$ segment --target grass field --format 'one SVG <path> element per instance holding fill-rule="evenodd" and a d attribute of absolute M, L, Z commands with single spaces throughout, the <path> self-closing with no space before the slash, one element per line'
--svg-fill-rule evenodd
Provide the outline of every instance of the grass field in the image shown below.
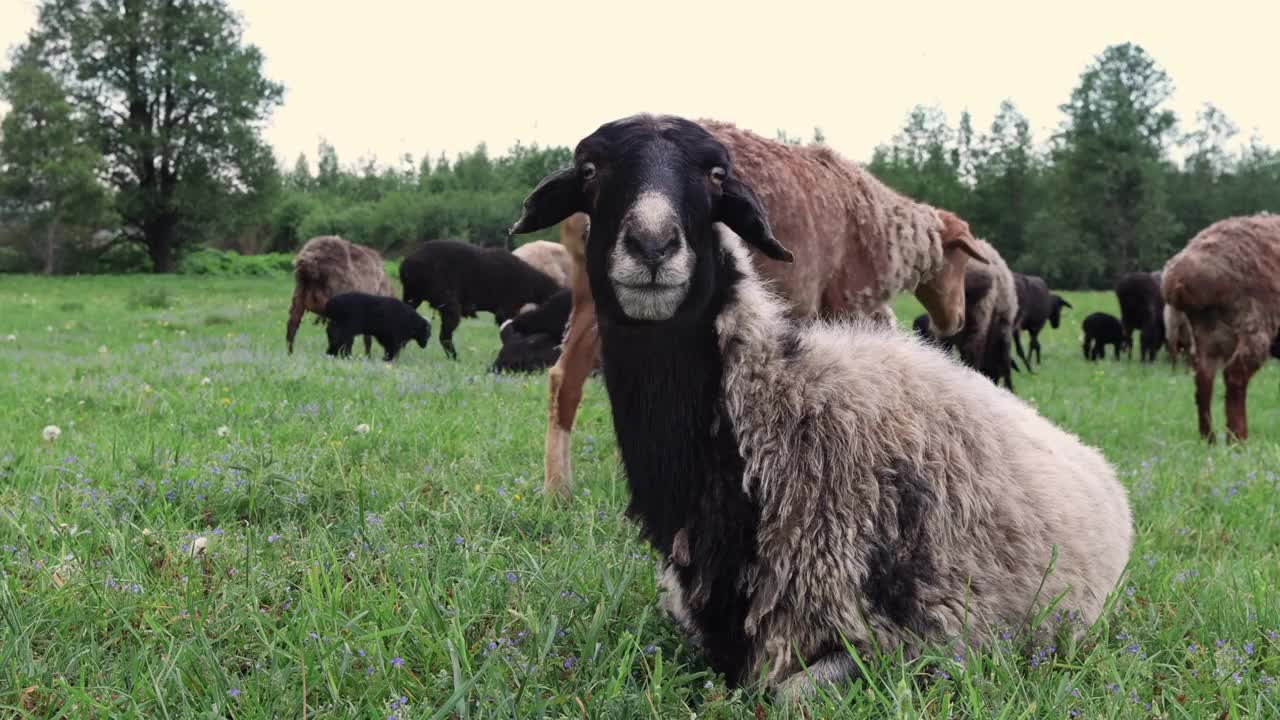
<path fill-rule="evenodd" d="M 798 715 L 714 678 L 656 611 L 652 557 L 622 513 L 626 499 L 602 387 L 593 380 L 577 427 L 575 498 L 566 507 L 545 501 L 540 491 L 545 377 L 495 378 L 485 371 L 498 346 L 489 317 L 464 323 L 456 340 L 462 361 L 447 363 L 434 340 L 425 352 L 411 345 L 398 362 L 326 359 L 322 328 L 304 323 L 296 355 L 285 355 L 284 330 L 290 279 L 48 278 L 0 277 L 0 717 L 471 718 L 753 718 Z M 1060 331 L 1045 330 L 1043 371 L 1013 376 L 1020 395 L 1054 421 L 1103 449 L 1130 490 L 1138 541 L 1113 607 L 1079 647 L 1031 647 L 1009 644 L 958 661 L 944 652 L 907 665 L 891 657 L 865 657 L 870 679 L 808 706 L 809 717 L 1198 718 L 1280 717 L 1280 561 L 1280 368 L 1273 362 L 1251 385 L 1248 446 L 1205 448 L 1196 436 L 1190 374 L 1132 362 L 1085 363 L 1079 349 L 1079 320 L 1095 309 L 1116 310 L 1110 293 L 1078 293 Z M 896 306 L 901 323 L 909 323 L 918 307 L 907 297 Z M 55 441 L 41 438 L 50 423 L 62 429 Z"/>

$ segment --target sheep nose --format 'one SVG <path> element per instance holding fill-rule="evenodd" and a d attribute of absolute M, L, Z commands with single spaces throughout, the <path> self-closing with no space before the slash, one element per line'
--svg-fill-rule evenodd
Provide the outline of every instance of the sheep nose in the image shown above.
<path fill-rule="evenodd" d="M 643 264 L 652 272 L 656 273 L 659 267 L 677 251 L 680 241 L 679 230 L 673 227 L 664 233 L 652 234 L 630 230 L 625 233 L 623 240 L 624 247 L 628 253 Z"/>

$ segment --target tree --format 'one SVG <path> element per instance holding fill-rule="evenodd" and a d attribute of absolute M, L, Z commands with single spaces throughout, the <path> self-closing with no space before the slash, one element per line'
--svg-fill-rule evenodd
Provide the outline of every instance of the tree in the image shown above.
<path fill-rule="evenodd" d="M 180 249 L 230 221 L 228 210 L 245 204 L 260 209 L 260 195 L 279 179 L 277 167 L 259 136 L 259 125 L 282 98 L 283 88 L 262 76 L 263 57 L 258 48 L 242 43 L 240 21 L 222 0 L 44 0 L 30 42 L 69 90 L 75 107 L 89 119 L 93 136 L 106 161 L 118 211 L 124 222 L 124 238 L 144 246 L 156 272 L 172 272 Z"/>
<path fill-rule="evenodd" d="M 29 47 L 16 55 L 14 65 L 0 80 L 0 93 L 12 107 L 0 124 L 0 206 L 11 221 L 22 227 L 24 236 L 38 239 L 34 249 L 44 273 L 51 274 L 57 269 L 60 240 L 77 229 L 91 233 L 95 224 L 105 219 L 108 199 L 106 188 L 98 179 L 103 159 L 86 140 L 89 129 L 69 104 L 66 91 L 39 61 L 38 52 Z"/>
<path fill-rule="evenodd" d="M 1010 100 L 1004 100 L 987 134 L 981 137 L 973 154 L 973 171 L 974 194 L 968 219 L 971 225 L 987 236 L 1010 263 L 1014 263 L 1029 250 L 1028 226 L 1040 203 L 1041 164 L 1035 151 L 1028 121 Z"/>
<path fill-rule="evenodd" d="M 869 168 L 877 178 L 909 197 L 967 216 L 969 191 L 960 178 L 960 154 L 955 132 L 949 127 L 945 113 L 937 107 L 916 106 L 909 114 L 902 130 L 893 138 L 892 145 L 876 147 Z"/>

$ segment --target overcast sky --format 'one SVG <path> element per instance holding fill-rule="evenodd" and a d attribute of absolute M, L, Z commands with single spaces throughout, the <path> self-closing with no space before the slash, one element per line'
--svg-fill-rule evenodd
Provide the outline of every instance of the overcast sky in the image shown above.
<path fill-rule="evenodd" d="M 302 151 L 313 157 L 321 137 L 334 144 L 344 165 L 370 153 L 389 163 L 404 153 L 454 154 L 483 141 L 500 153 L 516 141 L 570 145 L 604 121 L 639 111 L 722 118 L 771 136 L 778 128 L 807 139 L 821 125 L 831 145 L 854 159 L 867 160 L 875 146 L 891 138 L 915 103 L 939 105 L 953 122 L 967 108 L 984 130 L 1002 98 L 1011 98 L 1030 119 L 1039 142 L 1061 121 L 1059 110 L 1086 64 L 1107 45 L 1131 40 L 1143 46 L 1171 74 L 1177 89 L 1172 106 L 1188 127 L 1202 102 L 1212 101 L 1241 127 L 1242 140 L 1255 131 L 1269 144 L 1280 144 L 1280 99 L 1275 76 L 1280 66 L 1280 0 L 1197 3 L 1078 0 L 1074 2 L 810 2 L 806 0 L 707 2 L 688 0 L 493 2 L 485 0 L 230 0 L 244 18 L 247 40 L 263 48 L 269 76 L 287 86 L 285 101 L 272 117 L 265 136 L 287 163 Z M 0 0 L 0 48 L 23 41 L 35 18 L 35 0 Z"/>

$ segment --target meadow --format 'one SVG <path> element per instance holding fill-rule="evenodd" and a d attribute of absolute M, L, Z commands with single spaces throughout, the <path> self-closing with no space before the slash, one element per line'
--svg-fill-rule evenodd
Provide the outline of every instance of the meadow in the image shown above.
<path fill-rule="evenodd" d="M 490 317 L 465 321 L 455 339 L 461 360 L 449 363 L 434 340 L 425 351 L 412 344 L 392 366 L 375 359 L 328 360 L 322 328 L 304 322 L 294 356 L 283 345 L 291 278 L 0 276 L 0 716 L 44 718 L 749 718 L 805 716 L 745 690 L 728 690 L 655 610 L 654 559 L 623 512 L 627 499 L 602 386 L 593 379 L 576 429 L 574 499 L 560 504 L 540 494 L 545 376 L 495 377 L 486 372 L 499 344 Z M 861 657 L 867 679 L 806 705 L 807 717 L 1122 718 L 1280 717 L 1280 561 L 1280 364 L 1272 362 L 1251 384 L 1249 443 L 1206 447 L 1197 437 L 1189 372 L 1133 361 L 1087 363 L 1081 358 L 1079 322 L 1092 310 L 1118 311 L 1111 293 L 1066 293 L 1073 304 L 1060 330 L 1044 330 L 1044 367 L 1013 375 L 1018 395 L 1107 455 L 1131 493 L 1137 539 L 1129 569 L 1103 618 L 1082 642 L 1029 647 L 1014 638 L 964 658 L 942 649 L 910 663 L 890 655 Z M 907 296 L 896 304 L 900 324 L 908 326 L 919 306 Z M 1222 430 L 1220 380 L 1214 425 Z"/>

